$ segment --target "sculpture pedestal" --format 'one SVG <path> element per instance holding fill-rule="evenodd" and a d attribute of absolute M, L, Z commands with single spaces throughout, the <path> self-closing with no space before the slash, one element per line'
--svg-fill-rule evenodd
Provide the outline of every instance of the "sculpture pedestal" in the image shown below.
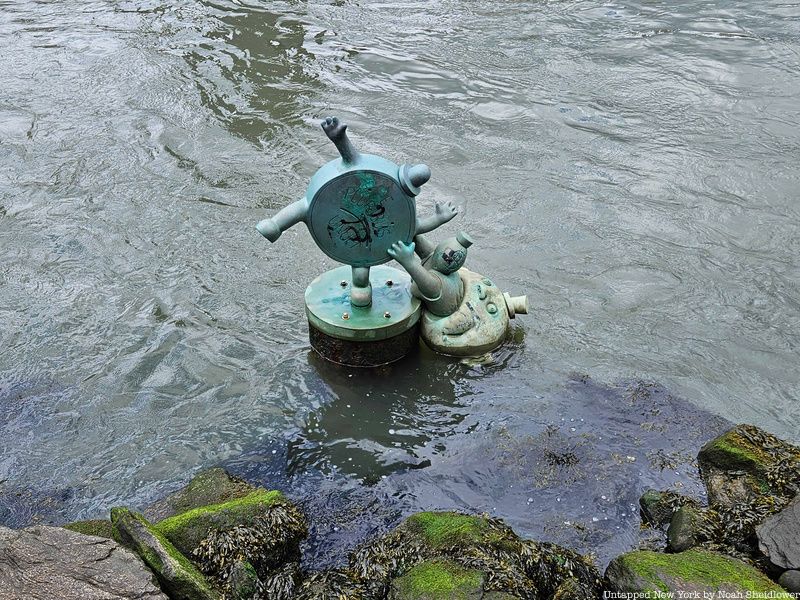
<path fill-rule="evenodd" d="M 330 361 L 348 366 L 371 367 L 398 361 L 417 347 L 421 309 L 420 301 L 411 295 L 411 279 L 404 271 L 381 265 L 370 269 L 370 283 L 372 287 L 372 304 L 368 307 L 356 307 L 351 304 L 352 272 L 350 266 L 343 266 L 322 274 L 309 285 L 305 294 L 306 312 L 309 324 L 309 336 L 312 347 L 324 358 Z"/>

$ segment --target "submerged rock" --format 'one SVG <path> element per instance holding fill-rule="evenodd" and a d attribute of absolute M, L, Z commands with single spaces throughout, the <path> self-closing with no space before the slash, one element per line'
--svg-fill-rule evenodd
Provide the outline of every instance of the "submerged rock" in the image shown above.
<path fill-rule="evenodd" d="M 709 503 L 725 506 L 747 503 L 764 494 L 793 498 L 800 486 L 800 449 L 752 425 L 738 425 L 703 446 L 698 455 L 698 464 L 708 491 Z"/>
<path fill-rule="evenodd" d="M 156 583 L 154 576 L 135 555 L 112 540 L 86 536 L 60 527 L 37 526 L 17 531 L 0 526 L 0 599 L 7 600 L 143 600 L 168 600 Z"/>
<path fill-rule="evenodd" d="M 687 592 L 728 592 L 744 594 L 740 597 L 747 597 L 747 592 L 774 593 L 769 597 L 789 600 L 791 596 L 755 568 L 739 560 L 709 551 L 696 549 L 676 554 L 666 554 L 648 551 L 636 551 L 627 553 L 611 561 L 605 573 L 611 591 L 628 593 Z"/>
<path fill-rule="evenodd" d="M 257 489 L 242 479 L 233 476 L 224 469 L 217 467 L 202 471 L 195 476 L 186 486 L 149 506 L 143 512 L 144 517 L 152 522 L 157 522 L 198 507 L 222 503 L 246 496 Z"/>
<path fill-rule="evenodd" d="M 671 491 L 659 491 L 650 489 L 645 491 L 639 501 L 641 518 L 643 523 L 655 527 L 664 527 L 670 523 L 675 512 L 683 506 L 689 505 L 694 507 L 698 505 L 697 501 L 693 499 Z"/>
<path fill-rule="evenodd" d="M 118 541 L 138 554 L 147 565 L 156 575 L 163 588 L 170 596 L 171 600 L 218 600 L 219 596 L 202 574 L 158 531 L 140 515 L 125 508 L 114 508 L 111 512 L 111 519 L 114 529 L 115 537 Z"/>
<path fill-rule="evenodd" d="M 800 569 L 800 496 L 797 496 L 791 503 L 778 513 L 767 518 L 756 530 L 759 548 L 769 559 L 772 564 L 784 569 Z"/>
<path fill-rule="evenodd" d="M 690 506 L 683 506 L 673 514 L 667 533 L 668 549 L 672 552 L 682 552 L 696 546 L 701 536 L 701 527 L 705 517 L 700 509 Z"/>

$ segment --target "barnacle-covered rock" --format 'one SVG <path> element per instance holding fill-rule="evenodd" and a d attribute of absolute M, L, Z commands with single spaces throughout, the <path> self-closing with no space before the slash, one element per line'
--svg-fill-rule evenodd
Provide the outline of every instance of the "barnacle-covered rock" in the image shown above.
<path fill-rule="evenodd" d="M 126 508 L 114 508 L 111 512 L 111 519 L 114 529 L 114 536 L 117 541 L 135 552 L 155 574 L 163 590 L 174 600 L 218 600 L 219 595 L 200 572 L 158 531 L 139 514 L 133 512 Z"/>
<path fill-rule="evenodd" d="M 387 593 L 389 582 L 393 579 L 402 576 L 416 566 L 429 560 L 448 560 L 465 569 L 479 571 L 485 574 L 484 591 L 504 592 L 523 599 L 551 597 L 563 582 L 571 578 L 577 580 L 591 598 L 597 597 L 600 589 L 600 576 L 595 567 L 587 559 L 572 551 L 552 544 L 522 540 L 506 525 L 499 520 L 452 512 L 423 512 L 411 516 L 392 532 L 363 546 L 351 555 L 350 570 L 366 584 L 371 595 L 381 597 Z"/>
<path fill-rule="evenodd" d="M 760 495 L 767 494 L 791 498 L 800 491 L 800 449 L 752 425 L 738 425 L 703 446 L 698 455 L 698 461 L 702 477 L 706 485 L 710 504 L 730 506 L 734 504 L 750 502 Z"/>
<path fill-rule="evenodd" d="M 483 597 L 484 573 L 474 569 L 466 569 L 453 561 L 443 560 L 429 560 L 415 566 L 403 575 L 392 580 L 388 600 L 479 600 Z"/>
<path fill-rule="evenodd" d="M 195 476 L 186 486 L 149 506 L 143 511 L 143 515 L 151 522 L 157 522 L 198 507 L 222 503 L 248 495 L 257 489 L 245 481 L 230 474 L 222 468 L 217 467 L 202 471 Z"/>
<path fill-rule="evenodd" d="M 684 496 L 672 491 L 661 491 L 649 489 L 639 499 L 640 511 L 643 523 L 655 527 L 662 527 L 670 523 L 674 513 L 683 506 L 698 506 L 697 500 Z"/>
<path fill-rule="evenodd" d="M 693 549 L 677 554 L 669 554 L 647 551 L 635 551 L 624 554 L 611 561 L 605 573 L 611 591 L 628 593 L 691 592 L 728 592 L 742 594 L 741 597 L 749 597 L 747 593 L 769 594 L 770 598 L 790 600 L 791 596 L 755 568 L 739 560 L 710 551 Z"/>

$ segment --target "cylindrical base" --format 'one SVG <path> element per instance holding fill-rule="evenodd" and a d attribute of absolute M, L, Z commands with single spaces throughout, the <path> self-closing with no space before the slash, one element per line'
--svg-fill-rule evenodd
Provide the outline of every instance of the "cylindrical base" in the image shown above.
<path fill-rule="evenodd" d="M 411 295 L 411 280 L 407 273 L 385 266 L 371 267 L 367 281 L 365 272 L 357 272 L 358 277 L 353 281 L 351 268 L 345 266 L 323 273 L 310 284 L 306 291 L 305 297 L 311 345 L 325 359 L 348 366 L 371 367 L 391 363 L 401 358 L 417 347 L 421 309 L 420 301 Z M 356 300 L 357 292 L 371 287 L 372 302 L 362 307 Z"/>
<path fill-rule="evenodd" d="M 419 321 L 408 330 L 393 337 L 375 341 L 358 341 L 341 339 L 326 334 L 309 323 L 309 334 L 311 345 L 317 353 L 327 360 L 343 365 L 357 367 L 374 367 L 394 362 L 403 358 L 417 347 L 419 335 Z"/>

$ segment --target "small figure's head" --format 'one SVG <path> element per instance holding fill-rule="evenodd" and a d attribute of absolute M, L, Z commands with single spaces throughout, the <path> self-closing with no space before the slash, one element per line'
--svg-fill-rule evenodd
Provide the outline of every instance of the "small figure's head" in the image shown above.
<path fill-rule="evenodd" d="M 455 272 L 463 266 L 466 260 L 467 254 L 467 249 L 471 246 L 473 242 L 469 236 L 463 232 L 458 232 L 456 237 L 448 239 L 441 243 L 437 246 L 431 259 L 431 268 L 444 274 L 449 274 Z"/>

